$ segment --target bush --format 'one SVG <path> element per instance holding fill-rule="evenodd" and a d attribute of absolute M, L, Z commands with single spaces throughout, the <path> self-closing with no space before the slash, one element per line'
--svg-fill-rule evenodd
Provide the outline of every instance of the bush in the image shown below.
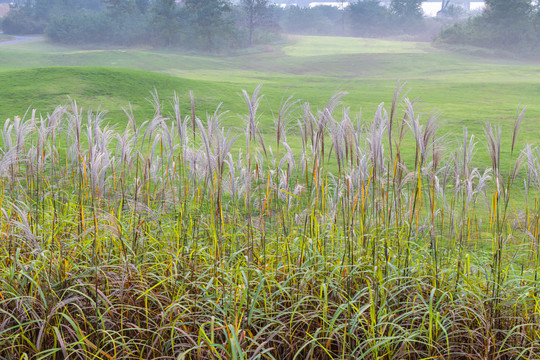
<path fill-rule="evenodd" d="M 111 38 L 111 23 L 107 17 L 102 13 L 85 11 L 52 19 L 46 29 L 46 35 L 53 41 L 69 44 L 96 43 L 108 42 Z"/>
<path fill-rule="evenodd" d="M 1 26 L 4 33 L 9 34 L 19 35 L 28 34 L 34 34 L 43 33 L 46 25 L 46 22 L 42 20 L 37 20 L 33 17 L 33 13 L 31 8 L 22 7 L 10 10 L 6 17 L 2 21 Z"/>
<path fill-rule="evenodd" d="M 3 31 L 9 34 L 28 34 L 43 33 L 51 19 L 59 17 L 68 16 L 83 11 L 96 11 L 102 8 L 100 0 L 34 0 L 32 1 L 24 1 L 24 5 L 16 5 L 7 15 L 2 24 Z M 18 2 L 23 4 L 23 1 Z"/>
<path fill-rule="evenodd" d="M 422 19 L 423 15 L 422 8 L 421 9 L 422 0 L 392 0 L 390 6 L 390 11 L 400 18 L 407 21 Z"/>
<path fill-rule="evenodd" d="M 112 18 L 105 15 L 109 19 L 110 28 L 109 26 L 110 34 L 106 42 L 124 46 L 131 46 L 152 43 L 156 43 L 152 37 L 152 29 L 147 15 L 139 13 L 119 18 Z"/>

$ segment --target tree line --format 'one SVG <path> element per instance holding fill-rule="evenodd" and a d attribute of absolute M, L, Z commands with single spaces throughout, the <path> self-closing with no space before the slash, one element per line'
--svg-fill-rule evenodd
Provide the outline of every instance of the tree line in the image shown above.
<path fill-rule="evenodd" d="M 210 47 L 220 43 L 234 43 L 239 35 L 234 30 L 232 18 L 226 15 L 233 9 L 226 0 L 185 0 L 180 5 L 174 0 L 28 0 L 21 4 L 14 6 L 2 22 L 3 31 L 10 34 L 45 33 L 49 39 L 55 42 L 71 44 L 93 43 L 97 44 L 101 43 L 128 46 L 149 44 L 155 46 L 171 46 L 175 45 L 204 43 L 203 47 Z M 260 0 L 244 0 L 248 2 Z"/>
<path fill-rule="evenodd" d="M 238 0 L 234 3 L 228 0 L 186 0 L 182 1 L 166 0 L 19 0 L 2 22 L 3 31 L 12 34 L 45 33 L 51 41 L 70 44 L 106 44 L 128 46 L 142 45 L 182 47 L 207 50 L 225 48 L 236 48 L 273 41 L 278 38 L 281 32 L 302 34 L 364 36 L 376 36 L 421 31 L 423 22 L 421 0 L 392 0 L 390 8 L 375 0 L 356 1 L 343 10 L 329 6 L 319 6 L 314 8 L 293 6 L 285 8 L 271 5 L 269 0 Z"/>
<path fill-rule="evenodd" d="M 475 46 L 508 50 L 518 54 L 538 54 L 540 50 L 540 6 L 537 1 L 527 0 L 485 0 L 486 7 L 480 16 L 474 17 L 458 23 L 442 31 L 438 39 L 444 43 Z"/>
<path fill-rule="evenodd" d="M 268 0 L 196 0 L 17 0 L 2 22 L 3 32 L 12 34 L 45 33 L 49 39 L 55 42 L 69 44 L 105 44 L 126 46 L 179 47 L 190 49 L 219 51 L 223 49 L 238 48 L 276 41 L 281 33 L 320 35 L 336 35 L 374 37 L 407 34 L 438 33 L 430 28 L 421 8 L 422 0 L 392 0 L 388 7 L 377 0 L 355 0 L 343 9 L 329 6 L 305 7 L 291 6 L 283 8 L 271 4 Z M 455 22 L 440 32 L 437 42 L 499 48 L 522 53 L 537 53 L 540 48 L 540 4 L 531 0 L 485 0 L 485 10 L 478 16 Z M 445 0 L 440 13 L 446 17 L 459 17 L 461 8 L 452 4 L 452 0 Z"/>

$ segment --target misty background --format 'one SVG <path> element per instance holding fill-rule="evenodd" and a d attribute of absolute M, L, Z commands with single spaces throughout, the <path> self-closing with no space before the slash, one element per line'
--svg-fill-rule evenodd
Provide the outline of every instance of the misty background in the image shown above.
<path fill-rule="evenodd" d="M 477 1 L 455 0 L 435 1 L 405 0 L 378 1 L 374 0 L 352 1 L 266 0 L 185 0 L 181 1 L 167 0 L 20 0 L 8 2 L 0 0 L 3 33 L 8 34 L 45 34 L 50 41 L 63 44 L 168 47 L 199 51 L 219 52 L 279 42 L 283 34 L 321 35 L 371 37 L 388 37 L 403 40 L 435 41 L 440 44 L 456 44 L 505 49 L 522 54 L 535 54 L 539 48 L 540 17 L 537 3 L 529 0 L 495 0 Z"/>

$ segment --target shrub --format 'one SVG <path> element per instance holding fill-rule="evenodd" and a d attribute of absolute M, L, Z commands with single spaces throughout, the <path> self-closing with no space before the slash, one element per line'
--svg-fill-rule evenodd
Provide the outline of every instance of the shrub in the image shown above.
<path fill-rule="evenodd" d="M 36 20 L 33 15 L 32 9 L 25 7 L 20 8 L 11 9 L 6 16 L 2 21 L 2 29 L 4 33 L 17 35 L 42 33 L 46 26 L 46 22 L 42 20 Z"/>
<path fill-rule="evenodd" d="M 112 25 L 108 18 L 103 13 L 83 11 L 52 19 L 46 29 L 46 35 L 53 41 L 69 44 L 96 43 L 110 42 L 112 33 Z"/>
<path fill-rule="evenodd" d="M 119 18 L 111 18 L 110 16 L 106 16 L 110 25 L 110 36 L 107 42 L 124 46 L 129 46 L 153 43 L 154 44 L 160 43 L 159 39 L 153 38 L 152 28 L 149 19 L 149 15 L 147 14 L 136 13 L 130 16 L 126 16 Z"/>

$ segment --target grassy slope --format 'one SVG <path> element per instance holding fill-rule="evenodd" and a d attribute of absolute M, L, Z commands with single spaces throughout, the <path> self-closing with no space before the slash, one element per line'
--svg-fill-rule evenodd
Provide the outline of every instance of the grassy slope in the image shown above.
<path fill-rule="evenodd" d="M 179 96 L 187 97 L 190 89 L 200 89 L 200 95 L 197 99 L 197 107 L 205 111 L 213 111 L 217 102 L 216 93 L 225 94 L 221 101 L 232 102 L 231 95 L 227 96 L 229 88 L 219 84 L 210 83 L 206 81 L 196 81 L 137 70 L 117 68 L 86 67 L 52 67 L 0 72 L 0 83 L 11 85 L 0 88 L 0 98 L 5 99 L 0 111 L 0 117 L 5 118 L 18 114 L 22 115 L 28 107 L 35 108 L 44 112 L 50 112 L 54 106 L 67 103 L 69 96 L 85 109 L 91 109 L 96 110 L 101 104 L 101 108 L 108 111 L 107 117 L 115 123 L 124 123 L 126 118 L 121 107 L 127 107 L 131 102 L 136 118 L 141 122 L 153 116 L 153 108 L 147 99 L 151 99 L 150 91 L 155 88 L 159 90 L 160 95 L 165 94 L 171 99 L 175 90 Z M 208 96 L 204 90 L 211 87 L 214 93 Z M 183 110 L 188 110 L 187 103 Z"/>
<path fill-rule="evenodd" d="M 41 40 L 2 46 L 0 52 L 0 79 L 2 83 L 0 117 L 4 118 L 22 113 L 31 105 L 48 112 L 54 105 L 65 102 L 65 95 L 71 95 L 84 105 L 96 107 L 100 104 L 110 112 L 109 117 L 116 122 L 122 119 L 120 107 L 130 101 L 139 107 L 141 118 L 147 117 L 151 111 L 144 99 L 155 86 L 163 97 L 169 97 L 175 89 L 181 95 L 186 94 L 188 89 L 194 89 L 201 110 L 210 111 L 221 101 L 234 114 L 243 111 L 243 102 L 239 95 L 241 88 L 250 90 L 262 82 L 267 100 L 261 105 L 266 114 L 262 121 L 270 125 L 270 107 L 276 109 L 282 96 L 287 87 L 299 97 L 321 106 L 337 91 L 343 90 L 349 92 L 346 103 L 354 114 L 362 109 L 363 116 L 370 118 L 381 101 L 389 103 L 397 78 L 408 83 L 411 98 L 420 97 L 424 111 L 440 110 L 442 129 L 458 136 L 466 125 L 471 133 L 482 136 L 482 126 L 487 121 L 502 125 L 505 132 L 511 129 L 518 104 L 529 105 L 520 142 L 536 143 L 539 133 L 537 123 L 540 118 L 540 106 L 536 101 L 540 86 L 540 73 L 533 64 L 512 60 L 478 58 L 450 53 L 423 43 L 325 37 L 293 37 L 286 46 L 259 52 L 247 52 L 232 56 L 212 57 L 179 53 L 171 51 L 78 49 L 51 45 Z M 176 78 L 117 69 L 108 76 L 106 69 L 50 69 L 11 73 L 6 71 L 43 66 L 79 66 L 83 65 L 132 68 L 172 75 Z M 229 124 L 237 123 L 237 117 L 229 119 Z M 39 97 L 31 96 L 38 91 Z"/>

